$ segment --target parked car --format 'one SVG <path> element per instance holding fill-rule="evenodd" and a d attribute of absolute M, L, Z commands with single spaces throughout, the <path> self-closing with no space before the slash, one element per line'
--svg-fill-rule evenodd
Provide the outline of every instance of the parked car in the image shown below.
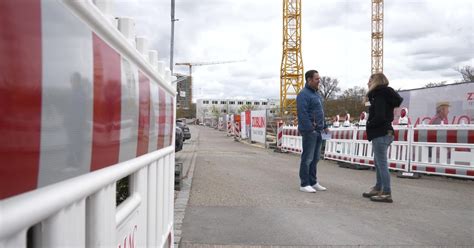
<path fill-rule="evenodd" d="M 176 127 L 175 130 L 175 152 L 181 151 L 182 150 L 184 141 L 183 132 L 180 127 Z"/>
<path fill-rule="evenodd" d="M 183 140 L 186 140 L 191 138 L 191 134 L 189 128 L 184 121 L 180 120 L 176 120 L 176 126 L 180 128 L 183 132 Z"/>

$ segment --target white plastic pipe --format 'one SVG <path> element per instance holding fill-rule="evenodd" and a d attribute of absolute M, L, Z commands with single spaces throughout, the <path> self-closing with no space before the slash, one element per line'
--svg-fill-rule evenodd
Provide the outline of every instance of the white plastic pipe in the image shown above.
<path fill-rule="evenodd" d="M 135 43 L 135 24 L 133 19 L 128 17 L 119 17 L 118 20 L 118 28 L 119 30 L 132 45 L 136 44 Z"/>
<path fill-rule="evenodd" d="M 137 36 L 136 39 L 136 47 L 139 52 L 145 57 L 147 57 L 148 47 L 149 41 L 146 37 L 142 36 Z"/>
<path fill-rule="evenodd" d="M 165 76 L 164 78 L 165 73 L 164 75 L 165 71 L 165 62 L 163 61 L 158 61 L 158 67 L 157 65 L 158 73 L 161 76 L 166 80 Z"/>
<path fill-rule="evenodd" d="M 156 68 L 158 60 L 158 51 L 154 50 L 149 50 L 148 53 L 148 60 L 150 64 L 151 64 L 153 68 Z"/>

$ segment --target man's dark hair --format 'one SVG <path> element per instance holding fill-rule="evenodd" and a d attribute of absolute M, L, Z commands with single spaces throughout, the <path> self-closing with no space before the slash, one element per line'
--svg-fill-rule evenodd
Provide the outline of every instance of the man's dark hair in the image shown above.
<path fill-rule="evenodd" d="M 305 75 L 305 79 L 307 83 L 308 81 L 308 79 L 313 77 L 314 74 L 319 72 L 316 70 L 310 70 L 306 72 Z"/>

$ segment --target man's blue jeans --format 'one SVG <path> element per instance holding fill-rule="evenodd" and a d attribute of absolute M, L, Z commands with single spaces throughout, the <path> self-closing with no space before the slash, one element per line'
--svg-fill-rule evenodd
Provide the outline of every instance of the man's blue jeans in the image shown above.
<path fill-rule="evenodd" d="M 376 170 L 376 181 L 375 190 L 381 190 L 387 193 L 391 193 L 390 179 L 390 175 L 388 167 L 388 163 L 387 152 L 388 148 L 394 139 L 392 135 L 384 135 L 386 136 L 378 137 L 372 140 L 372 146 L 374 154 L 374 162 Z"/>
<path fill-rule="evenodd" d="M 313 131 L 311 132 L 301 132 L 302 138 L 303 151 L 301 157 L 300 169 L 299 174 L 301 182 L 301 187 L 316 185 L 317 181 L 317 176 L 316 178 L 317 170 L 316 166 L 320 158 L 320 153 L 322 141 L 321 132 L 319 131 Z"/>

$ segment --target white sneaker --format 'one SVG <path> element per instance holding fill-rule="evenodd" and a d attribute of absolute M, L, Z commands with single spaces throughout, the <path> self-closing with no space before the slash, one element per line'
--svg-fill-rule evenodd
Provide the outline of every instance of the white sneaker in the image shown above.
<path fill-rule="evenodd" d="M 316 191 L 313 187 L 309 186 L 304 186 L 306 187 L 300 187 L 300 191 L 308 193 L 316 193 Z"/>
<path fill-rule="evenodd" d="M 328 189 L 322 186 L 318 183 L 314 184 L 316 185 L 311 186 L 314 190 L 321 191 L 325 191 Z"/>

